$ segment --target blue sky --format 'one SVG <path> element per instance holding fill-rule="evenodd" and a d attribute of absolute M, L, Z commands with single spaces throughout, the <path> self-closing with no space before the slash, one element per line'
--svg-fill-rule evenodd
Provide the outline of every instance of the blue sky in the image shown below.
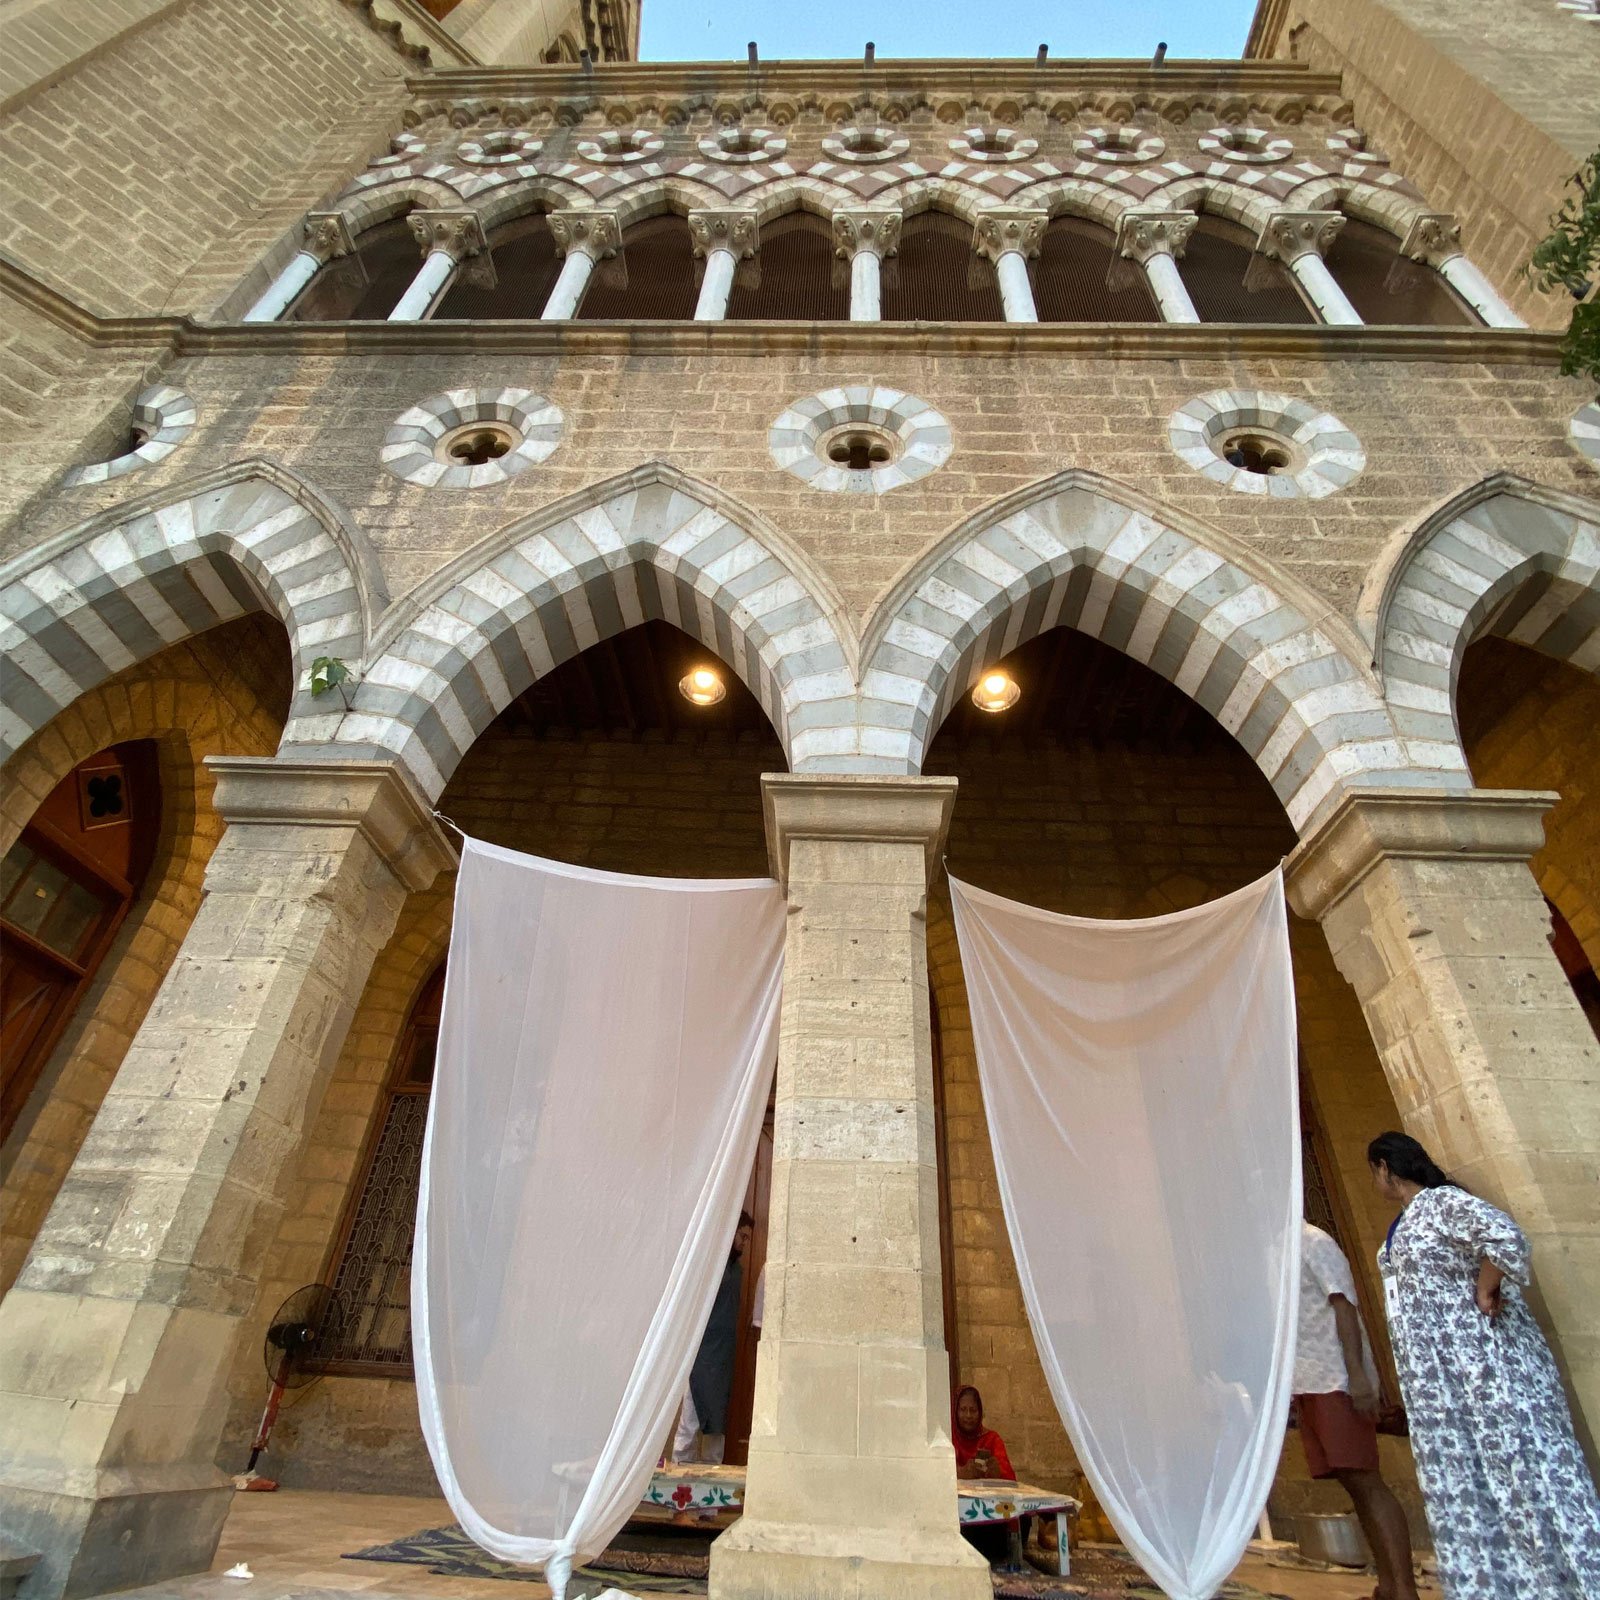
<path fill-rule="evenodd" d="M 642 0 L 642 60 L 743 60 L 748 40 L 757 41 L 762 59 L 857 58 L 870 37 L 880 57 L 1034 56 L 1040 42 L 1049 43 L 1051 56 L 1149 57 L 1160 39 L 1168 43 L 1170 57 L 1238 57 L 1255 8 L 1252 0 L 1083 0 L 1067 4 L 1035 0 L 890 0 L 888 5 L 865 5 L 859 0 L 783 0 L 778 4 L 730 0 Z"/>

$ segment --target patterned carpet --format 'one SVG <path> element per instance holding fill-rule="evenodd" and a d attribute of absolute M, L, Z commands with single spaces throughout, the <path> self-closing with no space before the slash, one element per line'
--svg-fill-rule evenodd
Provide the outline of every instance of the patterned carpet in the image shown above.
<path fill-rule="evenodd" d="M 612 1585 L 637 1594 L 705 1594 L 710 1540 L 702 1533 L 688 1529 L 684 1532 L 624 1532 L 595 1562 L 575 1570 L 575 1577 L 601 1587 Z M 1102 1549 L 1074 1552 L 1072 1576 L 1062 1579 L 1040 1574 L 1017 1575 L 993 1574 L 995 1600 L 1161 1600 L 1161 1593 L 1123 1553 Z M 497 1560 L 477 1546 L 454 1524 L 425 1530 L 387 1543 L 350 1553 L 344 1558 L 426 1566 L 434 1575 L 538 1581 L 537 1572 Z M 1249 1585 L 1230 1582 L 1218 1592 L 1218 1600 L 1275 1600 Z"/>

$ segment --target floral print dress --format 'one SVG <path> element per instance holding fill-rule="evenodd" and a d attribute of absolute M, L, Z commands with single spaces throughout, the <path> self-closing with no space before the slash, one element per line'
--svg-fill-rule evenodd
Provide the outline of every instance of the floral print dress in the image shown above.
<path fill-rule="evenodd" d="M 1397 1366 L 1442 1583 L 1448 1600 L 1600 1600 L 1600 1500 L 1574 1433 L 1554 1359 L 1518 1287 L 1528 1282 L 1528 1240 L 1509 1216 L 1463 1190 L 1448 1186 L 1421 1191 L 1399 1217 L 1378 1257 Z M 1475 1305 L 1478 1266 L 1485 1256 L 1505 1273 L 1500 1316 L 1488 1318 Z"/>

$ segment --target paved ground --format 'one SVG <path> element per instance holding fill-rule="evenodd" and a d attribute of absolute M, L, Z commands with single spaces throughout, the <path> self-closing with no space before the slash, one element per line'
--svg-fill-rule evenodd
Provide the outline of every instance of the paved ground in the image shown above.
<path fill-rule="evenodd" d="M 130 1600 L 337 1600 L 340 1596 L 399 1597 L 415 1600 L 546 1600 L 549 1592 L 542 1584 L 434 1576 L 421 1567 L 342 1560 L 347 1552 L 452 1520 L 444 1502 L 435 1499 L 283 1490 L 275 1494 L 240 1494 L 236 1499 L 215 1564 L 208 1575 L 126 1592 Z M 1296 1571 L 1247 1559 L 1235 1576 L 1262 1590 L 1294 1600 L 1369 1600 L 1374 1585 L 1371 1576 Z M 224 1570 L 243 1560 L 255 1575 L 248 1582 L 222 1577 Z"/>

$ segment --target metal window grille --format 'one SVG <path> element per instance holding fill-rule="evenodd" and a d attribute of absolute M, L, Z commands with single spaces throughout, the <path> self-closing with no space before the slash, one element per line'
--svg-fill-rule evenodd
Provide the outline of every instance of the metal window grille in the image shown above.
<path fill-rule="evenodd" d="M 835 262 L 831 228 L 825 220 L 802 212 L 781 217 L 763 227 L 753 282 L 736 282 L 728 306 L 727 318 L 814 321 L 848 320 L 850 304 L 848 264 Z"/>
<path fill-rule="evenodd" d="M 1371 324 L 1456 326 L 1477 324 L 1477 320 L 1432 267 L 1400 258 L 1395 236 L 1359 220 L 1347 219 L 1327 255 L 1328 269 L 1364 321 Z"/>
<path fill-rule="evenodd" d="M 1291 276 L 1281 264 L 1255 259 L 1253 242 L 1243 229 L 1217 218 L 1202 216 L 1189 241 L 1179 269 L 1201 321 L 1230 323 L 1311 324 L 1317 320 L 1295 287 Z M 1246 272 L 1259 287 L 1252 290 L 1245 287 Z"/>
<path fill-rule="evenodd" d="M 660 216 L 630 226 L 623 238 L 624 287 L 604 265 L 594 277 L 577 314 L 582 320 L 691 320 L 698 296 L 691 237 L 686 220 L 675 216 Z"/>
<path fill-rule="evenodd" d="M 994 267 L 974 254 L 971 225 L 939 212 L 923 212 L 904 221 L 898 253 L 885 279 L 882 316 L 889 321 L 999 322 L 1005 319 Z"/>
<path fill-rule="evenodd" d="M 1145 275 L 1136 264 L 1119 262 L 1114 250 L 1114 236 L 1110 231 L 1079 217 L 1056 218 L 1046 231 L 1037 267 L 1034 288 L 1037 312 L 1041 322 L 1159 322 L 1159 312 Z"/>

